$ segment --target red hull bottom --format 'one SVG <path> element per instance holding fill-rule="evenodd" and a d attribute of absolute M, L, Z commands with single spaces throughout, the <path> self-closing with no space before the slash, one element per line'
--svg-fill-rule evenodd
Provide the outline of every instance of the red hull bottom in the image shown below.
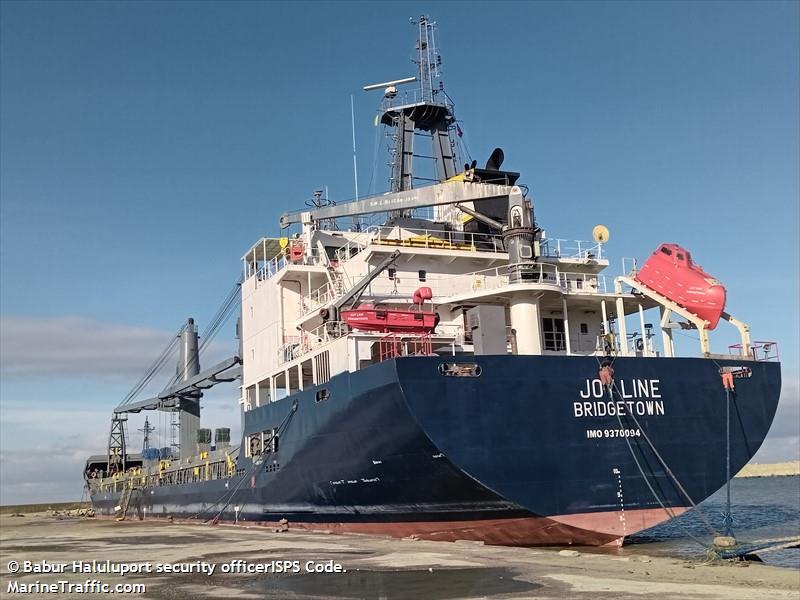
<path fill-rule="evenodd" d="M 663 522 L 686 511 L 683 507 L 670 509 L 671 517 L 662 509 L 646 509 L 538 517 L 453 521 L 431 521 L 380 523 L 319 523 L 289 522 L 288 527 L 293 530 L 324 531 L 373 535 L 386 535 L 399 538 L 408 537 L 433 541 L 450 541 L 463 540 L 480 541 L 490 545 L 513 546 L 548 546 L 579 545 L 588 546 L 621 545 L 625 537 Z M 278 522 L 239 522 L 243 524 L 269 527 L 283 527 Z M 175 518 L 176 522 L 199 522 L 193 519 Z"/>
<path fill-rule="evenodd" d="M 394 537 L 411 537 L 434 541 L 473 540 L 492 545 L 517 546 L 549 546 L 572 545 L 601 546 L 615 543 L 621 545 L 624 537 L 656 525 L 669 519 L 669 515 L 661 508 L 597 513 L 588 513 L 547 517 L 531 517 L 469 521 L 378 523 L 290 523 L 289 527 L 294 529 L 325 530 L 336 532 L 387 535 Z M 675 508 L 670 511 L 675 516 L 682 514 L 687 508 Z"/>

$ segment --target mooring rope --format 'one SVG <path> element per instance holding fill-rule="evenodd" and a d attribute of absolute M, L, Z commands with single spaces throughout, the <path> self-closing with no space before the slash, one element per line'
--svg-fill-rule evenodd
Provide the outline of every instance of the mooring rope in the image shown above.
<path fill-rule="evenodd" d="M 263 463 L 256 463 L 254 462 L 250 469 L 245 473 L 233 489 L 227 491 L 214 503 L 195 514 L 192 518 L 196 518 L 224 502 L 220 509 L 213 518 L 206 520 L 207 523 L 216 523 L 224 511 L 231 503 L 235 495 L 239 490 L 244 482 L 256 473 Z M 289 412 L 275 429 L 275 436 L 279 438 L 284 434 L 286 429 L 291 421 L 291 418 L 298 409 L 298 403 L 295 399 Z"/>
<path fill-rule="evenodd" d="M 719 534 L 701 511 L 669 467 L 634 415 L 626 412 L 625 414 L 631 418 L 664 469 L 669 476 L 694 509 L 710 530 L 714 535 Z M 672 520 L 678 516 L 662 501 L 661 497 L 650 482 L 637 456 L 629 438 L 623 436 L 639 473 L 655 500 Z M 710 549 L 709 545 L 700 540 L 690 533 L 680 522 L 674 522 L 684 533 L 688 538 L 702 546 L 706 551 Z M 623 397 L 612 375 L 611 384 L 608 388 L 609 396 L 613 399 L 613 390 L 616 390 L 619 397 Z M 625 429 L 619 413 L 616 417 L 621 429 Z M 617 357 L 612 356 L 607 366 L 612 367 Z M 595 356 L 601 369 L 604 366 L 599 357 Z M 651 474 L 656 477 L 651 468 Z"/>

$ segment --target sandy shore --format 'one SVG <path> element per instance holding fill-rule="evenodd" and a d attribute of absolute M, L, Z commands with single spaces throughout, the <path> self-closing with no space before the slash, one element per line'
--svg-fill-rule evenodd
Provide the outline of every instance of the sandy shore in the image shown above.
<path fill-rule="evenodd" d="M 9 597 L 14 585 L 63 581 L 82 582 L 92 579 L 112 585 L 119 583 L 144 583 L 147 591 L 139 597 L 178 600 L 186 598 L 331 598 L 442 599 L 495 597 L 510 598 L 636 598 L 749 600 L 755 598 L 796 600 L 800 595 L 800 572 L 752 563 L 706 564 L 666 558 L 590 552 L 579 548 L 574 551 L 493 547 L 470 542 L 451 543 L 393 539 L 369 536 L 298 532 L 277 533 L 261 527 L 189 525 L 155 521 L 115 521 L 88 519 L 58 519 L 44 515 L 27 515 L 23 517 L 0 516 L 0 596 Z M 214 574 L 88 574 L 71 572 L 73 561 L 94 561 L 119 563 L 144 562 L 152 565 L 182 563 L 215 565 Z M 300 573 L 221 574 L 222 567 L 238 559 L 252 565 L 281 561 L 298 561 Z M 64 574 L 9 573 L 9 561 L 55 564 L 69 564 Z M 344 573 L 309 573 L 304 570 L 307 561 L 339 563 Z M 26 593 L 25 597 L 40 598 L 67 597 L 71 595 Z M 100 594 L 76 594 L 85 598 L 108 597 Z"/>
<path fill-rule="evenodd" d="M 788 461 L 788 462 L 765 464 L 752 463 L 745 466 L 735 477 L 759 477 L 782 476 L 796 476 L 800 475 L 800 461 Z"/>

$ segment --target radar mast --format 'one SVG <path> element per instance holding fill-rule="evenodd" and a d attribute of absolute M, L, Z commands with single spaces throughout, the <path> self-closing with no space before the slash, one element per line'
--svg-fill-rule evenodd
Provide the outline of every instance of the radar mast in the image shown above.
<path fill-rule="evenodd" d="M 456 130 L 456 121 L 453 110 L 454 105 L 445 92 L 441 74 L 442 61 L 436 44 L 437 24 L 424 15 L 416 19 L 411 19 L 411 24 L 417 27 L 416 56 L 413 61 L 417 67 L 417 76 L 366 86 L 365 90 L 384 88 L 384 96 L 379 108 L 378 121 L 390 128 L 388 136 L 390 140 L 390 170 L 389 187 L 391 192 L 410 190 L 416 186 L 416 182 L 442 182 L 458 174 L 456 145 L 452 135 Z M 434 179 L 414 175 L 414 158 L 434 160 Z M 431 139 L 431 154 L 415 154 L 414 141 L 419 135 Z M 398 85 L 417 83 L 416 88 L 398 90 Z"/>

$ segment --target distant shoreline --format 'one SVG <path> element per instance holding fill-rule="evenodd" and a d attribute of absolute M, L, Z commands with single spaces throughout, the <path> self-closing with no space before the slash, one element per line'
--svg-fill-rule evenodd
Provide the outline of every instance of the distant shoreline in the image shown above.
<path fill-rule="evenodd" d="M 745 466 L 735 477 L 740 478 L 769 477 L 786 476 L 796 476 L 800 475 L 800 461 L 788 461 L 779 463 L 767 464 L 752 463 Z"/>

